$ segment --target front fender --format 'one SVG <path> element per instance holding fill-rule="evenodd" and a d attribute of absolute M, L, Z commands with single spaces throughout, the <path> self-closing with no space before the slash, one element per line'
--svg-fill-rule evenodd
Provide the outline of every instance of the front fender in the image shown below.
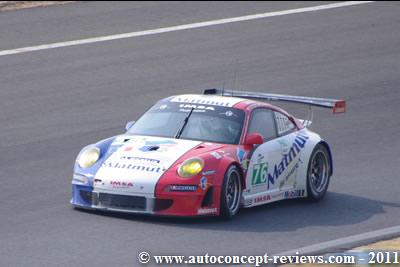
<path fill-rule="evenodd" d="M 173 198 L 176 202 L 180 200 L 180 198 L 188 197 L 185 203 L 179 203 L 179 208 L 186 212 L 191 213 L 195 212 L 199 209 L 204 208 L 213 210 L 215 207 L 216 211 L 215 215 L 219 215 L 220 210 L 221 190 L 223 183 L 226 170 L 233 164 L 240 166 L 234 157 L 235 153 L 235 150 L 225 149 L 224 150 L 210 151 L 196 156 L 204 159 L 204 169 L 196 176 L 189 178 L 183 178 L 178 175 L 177 170 L 184 160 L 185 160 L 193 156 L 192 155 L 183 157 L 180 159 L 163 174 L 156 185 L 155 194 L 157 198 Z M 180 185 L 195 185 L 199 188 L 194 192 L 168 192 L 168 187 L 175 184 Z M 210 204 L 205 206 L 201 206 L 208 192 L 212 189 L 212 200 Z M 205 180 L 207 185 L 204 189 L 201 185 L 203 180 Z M 176 212 L 171 209 L 165 212 Z"/>
<path fill-rule="evenodd" d="M 114 137 L 116 136 L 101 140 L 95 144 L 86 146 L 79 152 L 74 165 L 74 173 L 78 173 L 82 175 L 84 175 L 88 177 L 93 177 L 101 165 L 108 157 L 111 153 L 110 149 L 109 149 L 112 143 L 116 137 Z M 92 166 L 88 168 L 81 168 L 77 162 L 78 159 L 81 154 L 86 148 L 90 147 L 91 146 L 95 146 L 100 149 L 100 157 L 98 161 Z"/>

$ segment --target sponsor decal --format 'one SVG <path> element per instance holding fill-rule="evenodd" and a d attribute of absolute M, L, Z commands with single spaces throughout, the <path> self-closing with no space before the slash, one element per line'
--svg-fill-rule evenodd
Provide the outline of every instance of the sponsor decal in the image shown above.
<path fill-rule="evenodd" d="M 200 214 L 213 214 L 217 213 L 217 208 L 201 208 L 197 210 L 197 213 Z"/>
<path fill-rule="evenodd" d="M 240 164 L 242 164 L 243 161 L 245 157 L 246 153 L 246 151 L 242 149 L 241 150 L 238 146 L 236 153 L 237 158 Z"/>
<path fill-rule="evenodd" d="M 250 159 L 249 161 L 249 159 L 245 159 L 244 161 L 243 159 L 242 165 L 243 171 L 246 172 L 247 172 L 247 168 L 249 168 Z"/>
<path fill-rule="evenodd" d="M 229 156 L 230 154 L 230 153 L 223 150 L 217 150 L 216 152 L 222 155 L 223 156 Z"/>
<path fill-rule="evenodd" d="M 153 165 L 158 165 L 160 162 L 160 160 L 148 158 L 140 157 L 123 156 L 122 155 L 121 160 L 127 159 L 125 160 L 131 160 L 136 162 L 147 163 Z"/>
<path fill-rule="evenodd" d="M 190 103 L 195 104 L 210 105 L 221 106 L 225 106 L 227 107 L 232 105 L 233 104 L 228 101 L 218 100 L 195 96 L 179 96 L 172 99 L 171 98 L 171 102 L 175 102 Z"/>
<path fill-rule="evenodd" d="M 283 192 L 279 192 L 279 193 L 263 195 L 262 196 L 258 196 L 252 199 L 250 199 L 251 201 L 249 202 L 256 204 L 257 204 L 270 201 L 276 199 L 281 198 L 285 195 L 284 194 Z"/>
<path fill-rule="evenodd" d="M 265 184 L 267 180 L 268 167 L 268 163 L 267 162 L 263 162 L 264 156 L 258 153 L 256 161 L 257 163 L 253 165 L 252 180 L 251 184 L 254 186 L 258 185 Z"/>
<path fill-rule="evenodd" d="M 254 203 L 257 203 L 269 201 L 271 200 L 271 196 L 269 195 L 264 195 L 262 196 L 261 196 L 254 198 Z"/>
<path fill-rule="evenodd" d="M 252 180 L 251 184 L 254 186 L 258 185 L 265 184 L 267 180 L 268 167 L 268 163 L 266 162 L 262 162 L 264 163 L 255 164 L 253 165 Z"/>
<path fill-rule="evenodd" d="M 202 172 L 202 175 L 206 176 L 215 174 L 216 171 L 214 170 L 210 170 Z"/>
<path fill-rule="evenodd" d="M 280 177 L 281 175 L 289 165 L 297 156 L 304 147 L 309 137 L 304 135 L 298 134 L 288 152 L 288 153 L 284 154 L 279 164 L 275 164 L 273 168 L 271 168 L 272 173 L 268 173 L 267 180 L 268 189 L 269 189 L 271 184 L 273 185 Z"/>
<path fill-rule="evenodd" d="M 303 197 L 304 196 L 305 190 L 294 190 L 292 191 L 287 191 L 284 193 L 284 197 L 287 199 L 299 197 Z"/>
<path fill-rule="evenodd" d="M 133 183 L 124 181 L 110 181 L 110 185 L 114 188 L 128 188 L 133 187 Z"/>
<path fill-rule="evenodd" d="M 193 192 L 197 190 L 197 186 L 195 185 L 172 185 L 169 187 L 170 191 L 174 191 L 189 192 Z"/>
<path fill-rule="evenodd" d="M 177 143 L 175 141 L 169 140 L 146 140 L 145 143 L 145 145 L 176 145 Z"/>
<path fill-rule="evenodd" d="M 280 184 L 280 188 L 281 188 L 288 182 L 290 178 L 295 172 L 299 167 L 302 162 L 300 158 L 299 159 L 299 160 L 292 168 L 289 172 L 281 182 Z"/>
<path fill-rule="evenodd" d="M 139 147 L 139 150 L 143 152 L 156 151 L 166 151 L 166 147 L 176 145 L 177 143 L 171 140 L 153 140 L 149 141 L 145 141 L 143 146 Z M 163 146 L 163 149 L 159 150 L 160 146 Z"/>
<path fill-rule="evenodd" d="M 218 152 L 213 151 L 215 152 L 211 152 L 210 154 L 217 159 L 221 159 L 222 158 L 222 154 L 221 156 Z"/>
<path fill-rule="evenodd" d="M 244 171 L 246 172 L 248 168 L 250 160 L 249 159 L 245 159 L 245 161 L 244 159 L 241 165 Z"/>
<path fill-rule="evenodd" d="M 220 113 L 223 114 L 228 117 L 230 117 L 234 115 L 237 117 L 237 115 L 235 114 L 230 110 L 229 110 L 224 113 Z"/>
<path fill-rule="evenodd" d="M 205 111 L 209 110 L 211 111 L 215 111 L 215 108 L 211 106 L 200 105 L 188 104 L 181 104 L 178 106 L 182 109 L 180 110 L 188 110 L 190 111 L 193 107 L 194 109 L 194 111 Z"/>
<path fill-rule="evenodd" d="M 238 147 L 236 150 L 236 156 L 244 171 L 247 171 L 247 169 L 249 165 L 249 154 L 244 150 Z"/>
<path fill-rule="evenodd" d="M 207 189 L 208 181 L 206 177 L 202 177 L 200 180 L 199 186 L 203 191 Z"/>
<path fill-rule="evenodd" d="M 235 114 L 231 111 L 229 110 L 225 112 L 225 115 L 229 117 L 230 117 Z"/>
<path fill-rule="evenodd" d="M 238 115 L 233 112 L 234 111 L 229 110 L 223 113 L 219 113 L 220 115 L 224 115 L 228 117 L 232 117 L 233 116 L 238 117 Z"/>
<path fill-rule="evenodd" d="M 104 162 L 102 165 L 102 167 L 107 168 L 115 168 L 124 169 L 135 170 L 137 171 L 158 173 L 161 171 L 161 167 L 157 167 L 147 166 L 129 163 L 122 163 L 116 162 L 118 163 L 108 162 Z"/>

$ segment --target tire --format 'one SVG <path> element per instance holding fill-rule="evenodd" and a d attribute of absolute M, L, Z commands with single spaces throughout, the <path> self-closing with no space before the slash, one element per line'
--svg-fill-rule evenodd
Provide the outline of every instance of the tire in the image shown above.
<path fill-rule="evenodd" d="M 237 214 L 239 210 L 242 190 L 240 173 L 238 169 L 235 165 L 231 165 L 227 170 L 224 176 L 224 180 L 223 185 L 221 189 L 220 212 L 220 216 L 224 219 L 230 219 Z"/>
<path fill-rule="evenodd" d="M 327 191 L 329 185 L 331 174 L 331 160 L 330 155 L 325 145 L 318 144 L 314 149 L 311 155 L 307 171 L 307 187 L 308 199 L 314 201 L 318 201 L 322 199 L 325 195 Z"/>

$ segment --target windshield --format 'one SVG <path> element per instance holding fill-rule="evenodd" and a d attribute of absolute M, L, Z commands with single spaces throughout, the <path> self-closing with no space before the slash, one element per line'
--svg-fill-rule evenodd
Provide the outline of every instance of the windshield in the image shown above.
<path fill-rule="evenodd" d="M 181 139 L 186 139 L 229 144 L 238 144 L 240 139 L 244 118 L 244 111 L 230 107 L 210 106 L 195 104 L 168 102 L 162 102 L 156 104 L 139 119 L 128 131 L 129 134 L 155 136 L 175 138 L 178 132 L 183 126 L 185 118 L 193 108 L 193 111 L 184 128 L 180 136 Z"/>

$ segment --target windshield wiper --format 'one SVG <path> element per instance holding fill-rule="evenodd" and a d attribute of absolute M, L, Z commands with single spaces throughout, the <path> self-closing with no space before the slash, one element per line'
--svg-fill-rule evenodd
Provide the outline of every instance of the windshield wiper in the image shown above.
<path fill-rule="evenodd" d="M 192 113 L 194 109 L 194 107 L 192 107 L 189 113 L 185 118 L 183 122 L 183 123 L 182 127 L 178 130 L 175 136 L 176 140 L 177 138 L 178 140 L 183 132 L 184 128 L 185 128 Z"/>

